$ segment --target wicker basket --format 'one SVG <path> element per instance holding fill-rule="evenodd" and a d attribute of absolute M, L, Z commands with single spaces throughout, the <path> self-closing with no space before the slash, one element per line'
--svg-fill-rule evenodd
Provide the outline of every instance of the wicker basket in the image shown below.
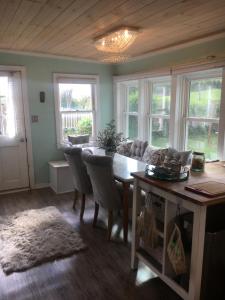
<path fill-rule="evenodd" d="M 179 227 L 175 224 L 174 223 L 174 228 L 170 237 L 169 242 L 167 247 L 167 251 L 169 259 L 176 274 L 176 275 L 180 275 L 186 273 L 187 270 L 185 256 L 183 244 Z"/>

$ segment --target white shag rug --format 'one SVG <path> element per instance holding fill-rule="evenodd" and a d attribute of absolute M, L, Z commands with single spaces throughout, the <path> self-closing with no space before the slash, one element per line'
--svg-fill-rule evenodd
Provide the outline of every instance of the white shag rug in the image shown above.
<path fill-rule="evenodd" d="M 41 209 L 33 209 L 20 212 L 12 216 L 5 218 L 0 218 L 0 263 L 3 269 L 6 274 L 27 269 L 35 265 L 61 257 L 67 256 L 86 248 L 86 247 L 79 235 L 70 224 L 65 221 L 62 215 L 57 208 L 51 206 Z"/>

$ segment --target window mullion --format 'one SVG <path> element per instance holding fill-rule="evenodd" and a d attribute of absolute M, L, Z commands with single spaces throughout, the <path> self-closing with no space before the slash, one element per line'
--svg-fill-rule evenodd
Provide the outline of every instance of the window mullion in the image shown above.
<path fill-rule="evenodd" d="M 225 113 L 225 68 L 223 68 L 222 77 L 222 82 L 221 99 L 220 110 L 219 127 L 218 146 L 218 157 L 220 160 L 224 160 L 225 158 L 225 117 L 224 119 Z"/>

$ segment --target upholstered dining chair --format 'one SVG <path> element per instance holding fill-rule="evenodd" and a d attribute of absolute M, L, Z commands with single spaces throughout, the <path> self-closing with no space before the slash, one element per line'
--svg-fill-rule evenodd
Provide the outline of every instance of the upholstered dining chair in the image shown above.
<path fill-rule="evenodd" d="M 123 207 L 122 206 L 120 187 L 117 185 L 113 175 L 113 161 L 112 157 L 108 156 L 101 156 L 93 155 L 89 153 L 84 153 L 83 151 L 82 155 L 84 162 L 87 167 L 87 171 L 90 177 L 92 185 L 95 204 L 95 210 L 93 223 L 93 227 L 95 227 L 97 222 L 99 207 L 100 206 L 107 210 L 108 210 L 108 222 L 107 239 L 110 241 L 113 222 L 113 211 L 118 210 Z"/>
<path fill-rule="evenodd" d="M 82 221 L 85 208 L 85 203 L 86 195 L 88 195 L 92 194 L 92 187 L 89 175 L 87 174 L 87 170 L 86 166 L 83 161 L 81 156 L 82 152 L 82 148 L 75 147 L 73 148 L 68 148 L 64 149 L 64 153 L 65 157 L 68 162 L 72 172 L 73 177 L 73 181 L 75 190 L 73 208 L 75 209 L 78 198 L 79 192 L 82 196 L 81 204 L 80 217 Z"/>

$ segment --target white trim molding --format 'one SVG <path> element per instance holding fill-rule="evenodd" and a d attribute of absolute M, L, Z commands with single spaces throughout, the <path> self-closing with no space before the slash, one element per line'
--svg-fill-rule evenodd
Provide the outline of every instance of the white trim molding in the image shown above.
<path fill-rule="evenodd" d="M 57 147 L 60 148 L 63 146 L 62 135 L 61 115 L 59 109 L 60 105 L 59 100 L 59 93 L 58 84 L 59 82 L 64 83 L 71 83 L 80 84 L 78 83 L 92 84 L 94 87 L 94 89 L 92 97 L 92 106 L 93 106 L 91 111 L 93 114 L 93 125 L 92 138 L 95 139 L 97 135 L 97 133 L 100 127 L 100 119 L 99 112 L 98 114 L 100 104 L 99 101 L 100 96 L 99 91 L 99 75 L 89 75 L 65 73 L 53 73 L 53 79 L 55 110 L 56 127 L 57 139 Z"/>
<path fill-rule="evenodd" d="M 23 66 L 16 66 L 0 65 L 0 71 L 17 71 L 21 73 L 22 89 L 22 99 L 24 111 L 25 129 L 26 133 L 27 145 L 28 167 L 29 184 L 31 188 L 34 186 L 34 175 L 33 156 L 32 143 L 31 132 L 30 113 L 28 96 L 27 83 L 27 77 L 26 68 Z"/>

